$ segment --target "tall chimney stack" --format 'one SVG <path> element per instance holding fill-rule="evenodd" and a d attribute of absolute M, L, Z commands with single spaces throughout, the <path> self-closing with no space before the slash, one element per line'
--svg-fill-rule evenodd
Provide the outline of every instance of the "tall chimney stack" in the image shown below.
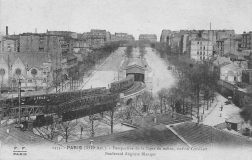
<path fill-rule="evenodd" d="M 6 36 L 8 36 L 8 26 L 6 26 Z"/>
<path fill-rule="evenodd" d="M 35 33 L 37 33 L 37 28 L 35 28 Z"/>

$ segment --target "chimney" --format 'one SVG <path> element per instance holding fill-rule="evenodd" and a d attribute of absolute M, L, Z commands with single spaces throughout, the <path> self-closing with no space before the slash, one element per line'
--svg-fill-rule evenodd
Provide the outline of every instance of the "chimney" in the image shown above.
<path fill-rule="evenodd" d="M 37 33 L 37 28 L 35 28 L 35 33 Z"/>
<path fill-rule="evenodd" d="M 8 26 L 6 26 L 6 36 L 8 36 Z"/>

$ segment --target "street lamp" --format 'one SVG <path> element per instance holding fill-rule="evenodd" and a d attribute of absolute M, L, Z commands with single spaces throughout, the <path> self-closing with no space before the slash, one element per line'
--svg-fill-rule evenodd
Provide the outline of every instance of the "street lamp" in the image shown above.
<path fill-rule="evenodd" d="M 19 112 L 19 121 L 17 126 L 14 127 L 19 128 L 21 128 L 21 79 L 18 79 L 18 98 Z"/>
<path fill-rule="evenodd" d="M 18 91 L 19 104 L 18 102 L 19 106 L 19 125 L 20 127 L 21 117 L 21 82 L 20 78 L 18 82 L 18 86 L 19 92 Z"/>

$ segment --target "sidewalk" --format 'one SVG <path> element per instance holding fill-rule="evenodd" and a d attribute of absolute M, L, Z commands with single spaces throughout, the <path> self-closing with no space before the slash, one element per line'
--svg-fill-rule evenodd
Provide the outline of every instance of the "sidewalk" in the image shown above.
<path fill-rule="evenodd" d="M 203 115 L 203 124 L 211 126 L 215 126 L 216 125 L 225 122 L 226 119 L 236 115 L 239 116 L 240 116 L 239 114 L 241 110 L 241 109 L 233 104 L 224 105 L 226 104 L 224 103 L 228 100 L 227 99 L 219 94 L 217 94 L 217 96 L 212 104 L 210 105 L 208 110 L 206 110 L 206 106 L 205 105 L 204 115 L 203 112 L 203 107 L 200 108 L 200 115 Z M 197 118 L 195 117 L 193 117 L 193 121 L 196 122 L 197 122 Z M 221 105 L 223 105 L 223 108 L 221 112 L 221 109 Z"/>
<path fill-rule="evenodd" d="M 85 78 L 83 78 L 83 84 L 79 86 L 80 87 L 76 89 L 78 90 L 81 90 L 85 87 L 86 83 L 90 82 L 89 81 L 95 74 L 102 65 L 107 61 L 108 61 L 108 60 L 110 56 L 108 56 L 104 61 L 94 68 L 96 68 L 96 69 L 92 71 L 91 75 L 89 77 Z"/>

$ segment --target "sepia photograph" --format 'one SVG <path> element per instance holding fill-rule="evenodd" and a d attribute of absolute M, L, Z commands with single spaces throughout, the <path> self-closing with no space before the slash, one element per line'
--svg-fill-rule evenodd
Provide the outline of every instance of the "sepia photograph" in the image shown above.
<path fill-rule="evenodd" d="M 252 0 L 108 0 L 0 0 L 0 160 L 127 160 L 252 160 Z"/>

